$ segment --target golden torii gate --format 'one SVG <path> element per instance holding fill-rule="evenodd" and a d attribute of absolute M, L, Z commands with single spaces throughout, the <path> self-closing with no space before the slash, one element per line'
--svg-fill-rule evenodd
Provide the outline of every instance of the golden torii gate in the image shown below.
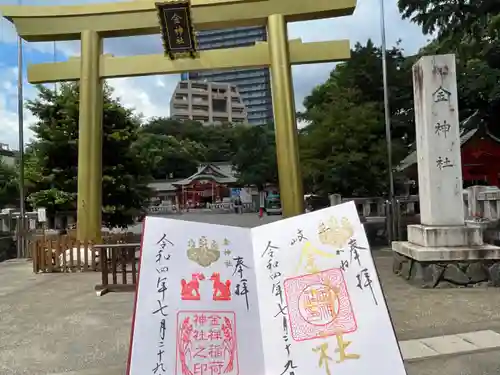
<path fill-rule="evenodd" d="M 200 51 L 194 59 L 170 60 L 162 54 L 127 57 L 115 57 L 102 54 L 102 42 L 104 38 L 158 34 L 160 30 L 156 4 L 154 0 L 137 1 L 73 6 L 0 6 L 0 13 L 14 24 L 20 37 L 29 42 L 81 40 L 81 57 L 64 62 L 30 65 L 28 69 L 28 82 L 33 83 L 42 83 L 80 80 L 78 167 L 77 237 L 81 240 L 99 240 L 101 235 L 102 211 L 102 80 L 108 78 L 141 76 L 218 69 L 270 67 L 276 137 L 279 180 L 284 216 L 289 217 L 303 213 L 303 192 L 300 168 L 291 65 L 341 61 L 350 58 L 349 40 L 306 43 L 296 40 L 288 41 L 287 22 L 302 21 L 352 15 L 357 0 L 190 0 L 191 21 L 197 31 L 250 26 L 268 26 L 268 40 L 249 47 Z"/>

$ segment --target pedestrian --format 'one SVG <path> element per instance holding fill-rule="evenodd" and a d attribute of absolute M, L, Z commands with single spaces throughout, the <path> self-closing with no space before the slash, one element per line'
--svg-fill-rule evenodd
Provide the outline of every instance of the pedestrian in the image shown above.
<path fill-rule="evenodd" d="M 262 218 L 264 213 L 264 207 L 261 206 L 259 209 L 259 218 L 263 219 Z"/>

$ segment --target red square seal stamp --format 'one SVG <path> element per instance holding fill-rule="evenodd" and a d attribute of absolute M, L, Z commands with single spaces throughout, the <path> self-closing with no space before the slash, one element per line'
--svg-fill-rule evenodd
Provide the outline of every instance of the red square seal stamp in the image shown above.
<path fill-rule="evenodd" d="M 341 269 L 330 269 L 322 272 L 290 278 L 284 281 L 284 289 L 287 302 L 290 327 L 292 336 L 295 341 L 301 341 L 330 336 L 340 333 L 344 334 L 356 331 L 357 325 L 347 289 Z"/>
<path fill-rule="evenodd" d="M 239 375 L 239 366 L 237 345 L 235 312 L 230 311 L 179 311 L 177 315 L 177 326 L 176 375 L 215 375 L 219 374 L 234 375 Z"/>

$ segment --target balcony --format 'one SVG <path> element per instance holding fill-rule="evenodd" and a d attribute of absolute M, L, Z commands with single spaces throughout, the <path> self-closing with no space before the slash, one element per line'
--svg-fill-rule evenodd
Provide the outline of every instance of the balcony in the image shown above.
<path fill-rule="evenodd" d="M 195 116 L 193 116 L 193 120 L 196 121 L 197 121 L 203 124 L 209 122 L 209 116 L 207 115 L 205 116 L 199 115 Z"/>
<path fill-rule="evenodd" d="M 189 92 L 189 87 L 186 85 L 182 85 L 184 86 L 178 86 L 175 90 L 176 93 L 181 94 L 186 94 L 186 96 Z"/>
<path fill-rule="evenodd" d="M 245 106 L 243 102 L 239 101 L 231 101 L 231 106 L 232 108 L 236 108 L 240 109 L 245 108 Z"/>
<path fill-rule="evenodd" d="M 209 105 L 208 96 L 204 97 L 197 96 L 193 96 L 192 99 L 192 106 L 195 107 L 200 106 L 198 107 L 208 108 Z"/>
<path fill-rule="evenodd" d="M 181 120 L 185 121 L 186 120 L 190 120 L 190 116 L 189 115 L 181 114 L 173 114 L 171 117 L 176 120 Z"/>
<path fill-rule="evenodd" d="M 189 105 L 189 103 L 187 99 L 181 99 L 173 98 L 171 102 L 174 106 L 174 107 L 179 108 L 188 107 Z"/>
<path fill-rule="evenodd" d="M 224 118 L 223 122 L 224 121 L 228 121 L 229 115 L 229 113 L 227 112 L 214 111 L 213 110 L 212 115 L 215 121 L 216 116 L 218 118 Z"/>
<path fill-rule="evenodd" d="M 170 115 L 184 115 L 189 116 L 190 114 L 189 109 L 188 107 L 182 108 L 184 107 L 175 107 L 175 105 L 172 109 L 172 114 Z"/>
<path fill-rule="evenodd" d="M 191 83 L 191 88 L 193 91 L 197 91 L 208 92 L 208 84 L 206 83 Z"/>
<path fill-rule="evenodd" d="M 193 109 L 191 113 L 192 113 L 193 117 L 202 117 L 207 119 L 204 121 L 208 121 L 209 117 L 209 112 L 207 108 L 206 110 L 200 109 Z"/>
<path fill-rule="evenodd" d="M 226 99 L 227 97 L 227 93 L 212 92 L 212 99 Z"/>
<path fill-rule="evenodd" d="M 247 117 L 246 113 L 244 112 L 232 112 L 232 118 L 235 119 L 246 119 Z"/>

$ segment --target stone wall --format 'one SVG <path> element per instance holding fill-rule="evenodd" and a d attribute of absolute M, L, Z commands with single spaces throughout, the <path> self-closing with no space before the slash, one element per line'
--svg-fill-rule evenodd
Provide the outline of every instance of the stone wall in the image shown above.
<path fill-rule="evenodd" d="M 467 226 L 477 227 L 478 225 L 483 231 L 484 242 L 487 243 L 500 245 L 500 189 L 495 186 L 473 186 L 463 190 L 464 214 L 464 218 Z M 370 233 L 380 232 L 384 230 L 386 226 L 386 199 L 379 197 L 365 197 L 361 198 L 357 197 L 351 198 L 341 197 L 340 194 L 330 194 L 330 203 L 332 206 L 350 201 L 354 201 L 357 207 L 362 222 L 366 223 L 365 227 Z M 396 230 L 395 239 L 402 241 L 407 239 L 406 228 L 407 224 L 416 224 L 420 223 L 420 216 L 418 213 L 419 195 L 395 196 L 396 205 Z"/>
<path fill-rule="evenodd" d="M 488 287 L 486 286 L 500 287 L 500 260 L 481 260 L 450 262 L 423 262 L 412 259 L 400 254 L 393 252 L 394 259 L 393 264 L 393 272 L 398 275 L 407 280 L 413 285 L 424 288 L 477 287 Z"/>

